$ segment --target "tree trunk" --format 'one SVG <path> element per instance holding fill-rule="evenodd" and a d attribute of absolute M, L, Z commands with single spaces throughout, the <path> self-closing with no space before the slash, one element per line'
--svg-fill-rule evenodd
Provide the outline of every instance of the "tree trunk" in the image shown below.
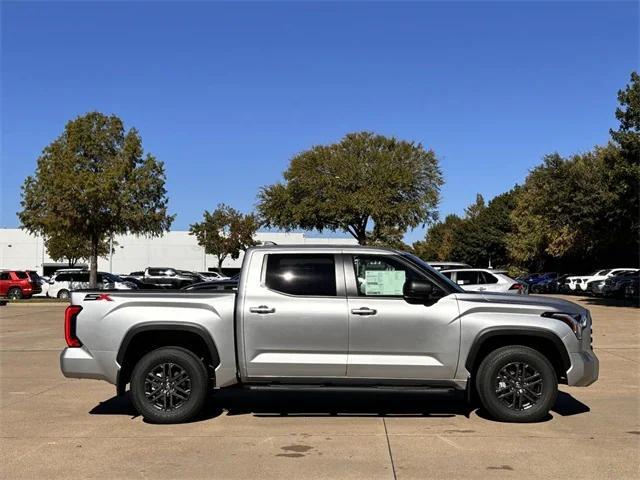
<path fill-rule="evenodd" d="M 356 230 L 357 234 L 357 238 L 359 245 L 366 245 L 367 241 L 366 229 L 365 231 L 364 229 L 362 230 L 358 229 Z"/>
<path fill-rule="evenodd" d="M 93 235 L 91 239 L 91 246 L 90 265 L 89 280 L 90 288 L 97 288 L 97 272 L 98 250 L 98 243 L 99 243 L 97 235 Z"/>
<path fill-rule="evenodd" d="M 222 264 L 224 260 L 226 257 L 226 255 L 222 256 L 219 255 L 217 256 L 218 262 L 217 270 L 219 274 L 223 275 L 222 268 Z"/>

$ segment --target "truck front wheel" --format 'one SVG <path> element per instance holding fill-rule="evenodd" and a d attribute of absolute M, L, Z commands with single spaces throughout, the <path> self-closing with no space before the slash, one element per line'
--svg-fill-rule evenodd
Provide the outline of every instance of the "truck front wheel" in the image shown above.
<path fill-rule="evenodd" d="M 553 367 L 546 357 L 536 350 L 525 346 L 507 346 L 492 351 L 484 358 L 479 367 L 475 378 L 477 391 L 481 401 L 482 405 L 491 416 L 500 421 L 513 422 L 532 422 L 539 421 L 545 418 L 555 403 L 558 389 L 558 382 L 556 373 Z"/>
<path fill-rule="evenodd" d="M 130 381 L 133 404 L 139 413 L 149 422 L 166 424 L 186 422 L 194 418 L 203 408 L 207 393 L 207 374 L 203 362 L 194 354 L 188 350 L 178 347 L 164 347 L 152 351 L 143 356 L 135 366 Z"/>

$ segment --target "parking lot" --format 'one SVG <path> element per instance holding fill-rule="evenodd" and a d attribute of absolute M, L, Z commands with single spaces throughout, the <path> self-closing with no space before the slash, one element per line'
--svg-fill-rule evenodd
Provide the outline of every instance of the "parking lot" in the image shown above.
<path fill-rule="evenodd" d="M 65 304 L 23 303 L 0 307 L 0 420 L 1 440 L 0 473 L 3 478 L 140 478 L 144 479 L 205 478 L 399 478 L 515 478 L 524 475 L 542 478 L 637 478 L 640 474 L 640 310 L 628 307 L 603 305 L 590 298 L 570 297 L 590 307 L 594 320 L 594 345 L 601 362 L 600 381 L 588 388 L 562 387 L 556 406 L 549 420 L 536 424 L 502 424 L 485 419 L 481 411 L 470 411 L 461 399 L 441 396 L 378 394 L 313 394 L 225 392 L 212 398 L 205 416 L 194 423 L 179 425 L 150 425 L 138 418 L 127 398 L 115 398 L 115 387 L 99 381 L 65 379 L 59 371 L 58 356 L 64 342 L 61 320 Z"/>

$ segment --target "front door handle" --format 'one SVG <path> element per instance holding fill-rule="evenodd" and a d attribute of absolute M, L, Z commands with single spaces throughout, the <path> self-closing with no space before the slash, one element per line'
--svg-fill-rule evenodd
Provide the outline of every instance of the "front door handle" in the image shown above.
<path fill-rule="evenodd" d="M 268 314 L 273 313 L 275 312 L 275 308 L 271 308 L 267 306 L 263 305 L 262 305 L 258 307 L 250 307 L 249 311 L 252 313 L 263 314 Z"/>
<path fill-rule="evenodd" d="M 364 315 L 362 316 L 371 315 L 375 315 L 377 312 L 377 310 L 366 307 L 361 307 L 363 308 L 353 309 L 352 308 L 351 313 L 355 315 Z"/>

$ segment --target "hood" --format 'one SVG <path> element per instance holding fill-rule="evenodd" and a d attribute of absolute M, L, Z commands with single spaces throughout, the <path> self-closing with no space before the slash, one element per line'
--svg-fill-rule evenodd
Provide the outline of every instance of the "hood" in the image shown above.
<path fill-rule="evenodd" d="M 469 292 L 455 294 L 460 301 L 467 301 L 482 304 L 477 307 L 493 305 L 498 306 L 508 309 L 522 310 L 527 312 L 538 311 L 541 313 L 547 311 L 553 311 L 569 313 L 573 314 L 578 313 L 584 314 L 587 310 L 576 303 L 562 299 L 549 297 L 526 295 L 518 295 L 499 293 L 491 293 L 485 292 L 481 293 Z"/>

